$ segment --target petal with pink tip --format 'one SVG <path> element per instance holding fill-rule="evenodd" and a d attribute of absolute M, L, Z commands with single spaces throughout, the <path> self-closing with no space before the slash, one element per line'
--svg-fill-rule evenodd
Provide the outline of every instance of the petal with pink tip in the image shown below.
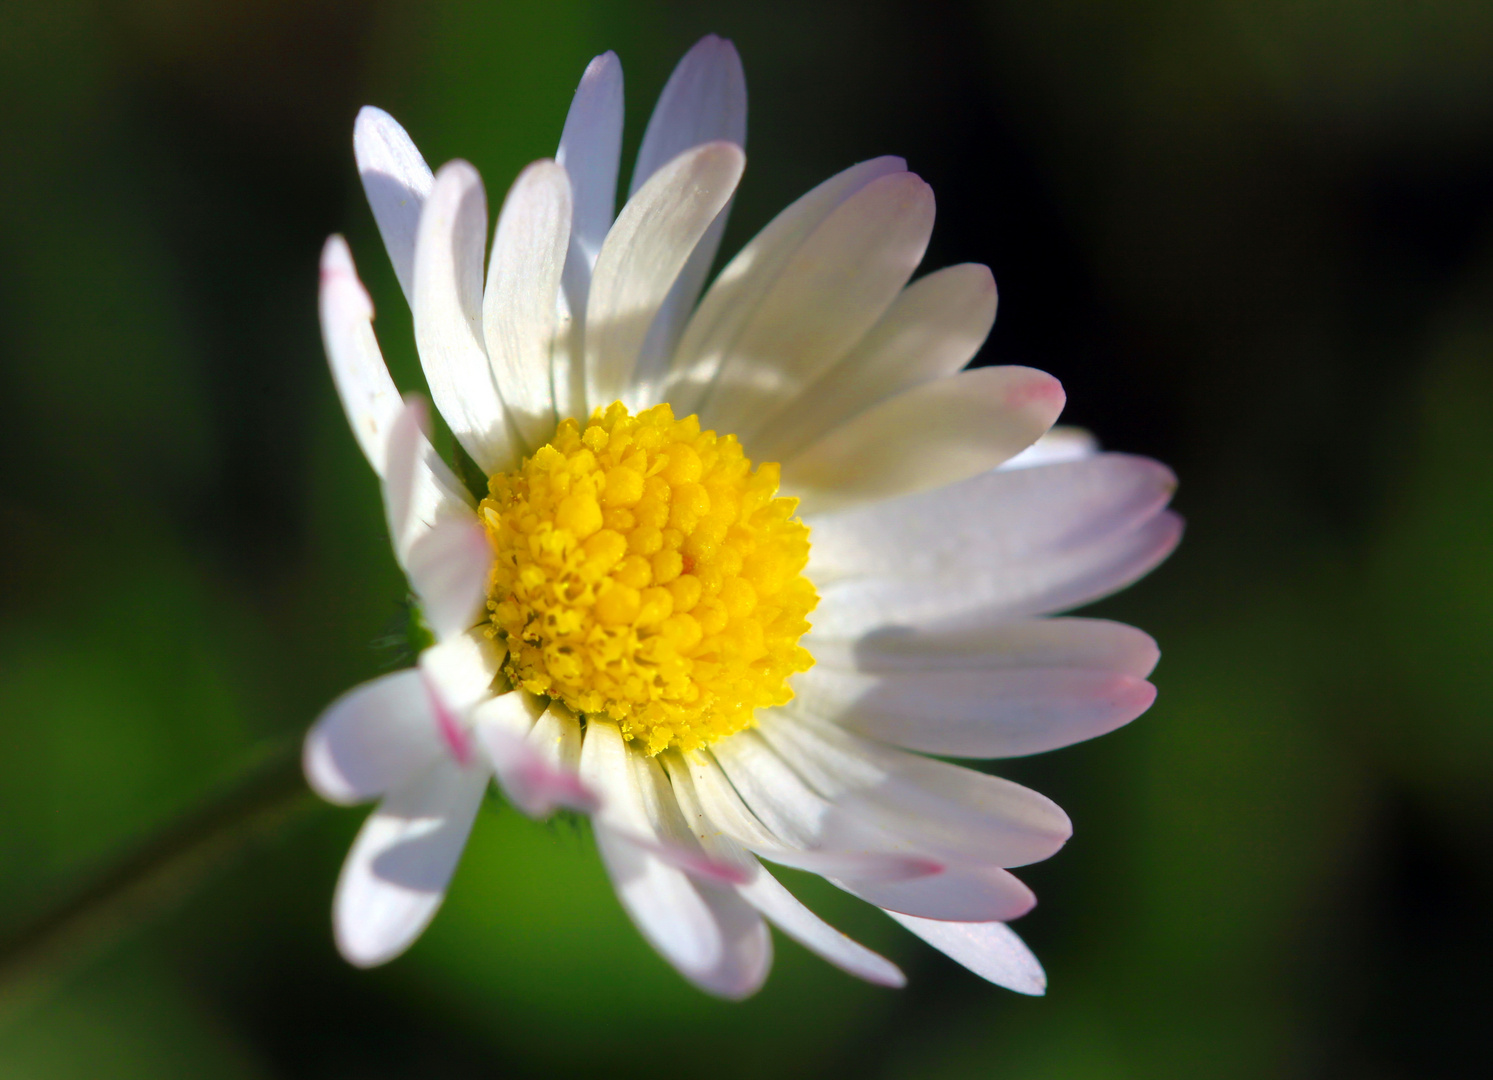
<path fill-rule="evenodd" d="M 327 240 L 321 256 L 319 310 L 323 339 L 334 381 L 351 428 L 376 475 L 384 476 L 386 447 L 390 429 L 403 404 L 380 351 L 372 326 L 373 304 L 357 275 L 346 241 L 339 235 Z"/>
<path fill-rule="evenodd" d="M 873 406 L 834 429 L 782 465 L 782 494 L 798 497 L 803 514 L 837 510 L 934 489 L 986 472 L 1032 445 L 1054 423 L 1066 400 L 1058 380 L 1031 368 L 1008 366 L 978 368 L 916 386 Z"/>
<path fill-rule="evenodd" d="M 783 710 L 792 715 L 828 719 L 858 733 L 911 750 L 956 757 L 1005 758 L 1044 752 L 1106 734 L 1140 716 L 1155 701 L 1155 688 L 1143 679 L 1113 672 L 1060 669 L 921 671 L 870 674 L 846 672 L 819 665 L 795 679 L 796 698 Z"/>

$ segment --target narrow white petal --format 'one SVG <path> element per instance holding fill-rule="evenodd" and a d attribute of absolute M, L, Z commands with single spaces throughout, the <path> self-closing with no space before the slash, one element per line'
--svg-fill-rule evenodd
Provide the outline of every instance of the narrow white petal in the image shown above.
<path fill-rule="evenodd" d="M 807 389 L 866 334 L 889 308 L 922 259 L 933 226 L 934 202 L 931 190 L 919 177 L 903 171 L 873 180 L 830 212 L 787 260 L 725 354 L 720 370 L 700 409 L 701 425 L 748 439 L 777 411 Z"/>
<path fill-rule="evenodd" d="M 702 235 L 733 193 L 744 168 L 745 157 L 738 146 L 718 140 L 685 152 L 657 171 L 623 209 L 607 237 L 597 261 L 587 304 L 584 338 L 587 400 L 596 408 L 624 397 L 631 385 L 636 362 L 655 316 Z"/>
<path fill-rule="evenodd" d="M 716 823 L 698 795 L 692 775 L 699 766 L 676 754 L 663 754 L 682 816 L 691 826 L 705 851 L 716 858 L 747 865 L 752 873 L 748 881 L 737 886 L 738 894 L 787 934 L 822 957 L 851 974 L 879 985 L 902 986 L 906 980 L 894 965 L 819 919 L 742 849 L 729 834 L 730 830 Z M 695 755 L 697 764 L 706 761 L 701 755 Z"/>
<path fill-rule="evenodd" d="M 997 867 L 953 864 L 939 874 L 902 882 L 863 882 L 842 880 L 834 882 L 847 891 L 883 909 L 925 918 L 963 922 L 982 922 L 1014 919 L 1027 913 L 1035 906 L 1036 898 L 1029 888 L 1006 870 Z"/>
<path fill-rule="evenodd" d="M 571 716 L 567 727 L 558 730 L 553 720 L 546 724 L 556 705 L 545 711 L 545 700 L 523 691 L 513 691 L 481 702 L 473 712 L 473 728 L 505 793 L 516 807 L 533 818 L 543 818 L 564 807 L 590 814 L 599 808 L 599 797 L 582 783 L 577 771 L 581 731 Z M 552 739 L 543 733 L 542 726 L 557 735 Z"/>
<path fill-rule="evenodd" d="M 955 374 L 975 356 L 991 330 L 996 312 L 996 284 L 987 266 L 961 263 L 926 275 L 906 287 L 879 321 L 856 346 L 798 398 L 784 408 L 753 437 L 748 452 L 756 460 L 784 461 L 841 423 L 893 395 L 917 385 Z"/>
<path fill-rule="evenodd" d="M 841 203 L 878 178 L 905 170 L 905 161 L 895 157 L 882 157 L 858 164 L 825 181 L 786 208 L 730 261 L 711 285 L 685 329 L 665 381 L 664 395 L 680 417 L 696 411 L 725 358 L 733 352 L 737 341 L 780 274 L 805 240 Z"/>
<path fill-rule="evenodd" d="M 434 917 L 464 846 L 486 786 L 486 770 L 465 768 L 441 759 L 406 786 L 389 794 L 364 824 L 344 864 L 333 905 L 335 939 L 343 956 L 353 964 L 367 968 L 389 961 L 408 948 Z"/>
<path fill-rule="evenodd" d="M 421 361 L 434 402 L 459 442 L 481 469 L 488 474 L 510 468 L 516 451 L 487 356 L 482 328 L 483 266 L 487 224 L 485 197 L 480 176 L 469 163 L 454 160 L 441 168 L 422 212 L 415 252 L 414 328 Z"/>
<path fill-rule="evenodd" d="M 818 666 L 795 679 L 796 699 L 783 708 L 792 715 L 829 719 L 861 734 L 911 750 L 949 756 L 989 758 L 1015 757 L 1044 752 L 1106 734 L 1140 716 L 1155 701 L 1156 689 L 1142 678 L 1102 671 L 1032 668 L 1009 670 L 915 671 L 873 674 L 854 673 Z"/>
<path fill-rule="evenodd" d="M 504 646 L 488 636 L 482 627 L 476 627 L 439 642 L 420 653 L 419 664 L 449 709 L 463 715 L 488 698 L 506 653 Z"/>
<path fill-rule="evenodd" d="M 583 300 L 591 271 L 614 217 L 623 127 L 623 70 L 615 52 L 608 52 L 593 59 L 585 70 L 568 112 L 555 160 L 568 172 L 573 192 L 574 213 L 566 272 L 568 294 L 573 269 L 581 277 L 579 297 Z"/>
<path fill-rule="evenodd" d="M 682 59 L 663 90 L 645 133 L 630 185 L 634 194 L 656 171 L 679 154 L 709 141 L 724 140 L 745 148 L 747 100 L 744 72 L 734 45 L 714 35 L 707 35 Z M 659 402 L 668 365 L 718 250 L 732 208 L 729 200 L 702 236 L 658 312 L 640 354 L 636 371 L 634 397 L 641 405 Z"/>
<path fill-rule="evenodd" d="M 372 326 L 374 311 L 371 300 L 358 278 L 345 239 L 335 235 L 327 240 L 321 256 L 319 310 L 323 340 L 334 382 L 352 430 L 375 473 L 382 477 L 385 469 L 385 453 L 389 431 L 402 403 L 380 351 Z"/>
<path fill-rule="evenodd" d="M 1003 923 L 961 923 L 923 919 L 888 911 L 891 917 L 954 960 L 988 981 L 1019 993 L 1035 996 L 1045 995 L 1047 979 L 1040 963 L 1020 938 Z"/>
<path fill-rule="evenodd" d="M 941 487 L 983 473 L 1032 445 L 1054 423 L 1066 400 L 1059 382 L 1048 374 L 1026 367 L 1004 366 L 973 369 L 913 387 L 870 408 L 837 427 L 782 465 L 783 493 L 801 498 L 800 512 L 807 514 L 837 510 Z"/>
<path fill-rule="evenodd" d="M 626 839 L 609 826 L 641 835 L 655 835 L 628 758 L 629 752 L 615 724 L 593 719 L 587 726 L 580 759 L 581 780 L 600 794 L 604 806 L 595 819 L 598 848 L 623 906 L 650 944 L 681 970 L 708 970 L 719 962 L 723 948 L 720 930 L 706 904 L 686 875 Z"/>
<path fill-rule="evenodd" d="M 530 164 L 516 179 L 505 200 L 495 232 L 483 302 L 482 327 L 494 377 L 509 416 L 521 440 L 531 452 L 544 444 L 553 435 L 556 421 L 550 367 L 557 321 L 557 305 L 570 234 L 572 213 L 571 188 L 565 169 L 551 160 Z"/>
<path fill-rule="evenodd" d="M 989 472 L 957 484 L 840 513 L 817 515 L 808 520 L 813 532 L 809 572 L 820 588 L 821 602 L 815 613 L 815 628 L 827 637 L 859 636 L 881 627 L 969 617 L 1004 618 L 1055 611 L 1086 603 L 1132 582 L 1163 560 L 1180 537 L 1181 521 L 1163 510 L 1176 485 L 1172 472 L 1157 462 L 1126 455 L 1104 454 L 1086 460 L 1040 468 Z"/>
<path fill-rule="evenodd" d="M 1003 779 L 875 743 L 828 724 L 791 717 L 776 711 L 760 717 L 760 734 L 824 797 L 833 803 L 846 820 L 863 822 L 902 836 L 932 855 L 984 865 L 1015 867 L 1051 857 L 1071 835 L 1071 823 L 1060 807 L 1037 792 Z"/>
<path fill-rule="evenodd" d="M 817 666 L 867 672 L 1003 670 L 1030 668 L 1067 668 L 1119 673 L 1145 679 L 1154 669 L 1161 655 L 1153 638 L 1136 628 L 1107 620 L 1073 617 L 1019 619 L 919 629 L 891 628 L 852 640 L 834 639 L 815 634 L 812 647 Z"/>
<path fill-rule="evenodd" d="M 711 33 L 696 43 L 675 67 L 652 113 L 642 141 L 630 185 L 629 196 L 636 194 L 659 169 L 687 150 L 711 141 L 726 140 L 745 147 L 747 104 L 745 78 L 739 55 L 731 42 Z"/>
<path fill-rule="evenodd" d="M 901 881 L 939 872 L 944 868 L 941 863 L 899 851 L 804 848 L 787 845 L 764 826 L 742 800 L 715 760 L 697 751 L 686 758 L 675 755 L 663 755 L 667 767 L 679 788 L 678 771 L 687 769 L 693 797 L 713 828 L 726 838 L 769 861 L 829 877 L 850 878 L 866 881 Z"/>
<path fill-rule="evenodd" d="M 494 556 L 486 531 L 475 518 L 453 519 L 438 522 L 410 546 L 407 555 L 406 569 L 411 585 L 419 599 L 425 621 L 438 639 L 448 638 L 475 625 L 482 619 L 485 609 L 487 584 Z"/>
<path fill-rule="evenodd" d="M 391 423 L 387 441 L 383 493 L 388 527 L 396 558 L 408 573 L 413 553 L 430 537 L 432 531 L 451 523 L 461 526 L 477 525 L 477 520 L 471 505 L 471 497 L 436 452 L 426 434 L 427 415 L 424 402 L 413 397 L 403 407 Z"/>
<path fill-rule="evenodd" d="M 1089 432 L 1078 427 L 1060 426 L 1051 429 L 1035 443 L 1019 454 L 1003 463 L 1000 468 L 1009 470 L 1044 465 L 1049 465 L 1082 460 L 1096 455 L 1099 451 L 1098 440 Z"/>
<path fill-rule="evenodd" d="M 405 297 L 412 307 L 414 302 L 414 254 L 421 211 L 433 185 L 432 173 L 408 134 L 389 114 L 375 107 L 366 106 L 358 113 L 354 134 L 355 157 L 366 195 Z"/>
<path fill-rule="evenodd" d="M 416 669 L 406 669 L 369 681 L 345 693 L 325 709 L 307 735 L 303 750 L 303 770 L 312 788 L 329 801 L 346 806 L 376 798 L 400 786 L 440 757 L 443 751 L 424 682 Z"/>

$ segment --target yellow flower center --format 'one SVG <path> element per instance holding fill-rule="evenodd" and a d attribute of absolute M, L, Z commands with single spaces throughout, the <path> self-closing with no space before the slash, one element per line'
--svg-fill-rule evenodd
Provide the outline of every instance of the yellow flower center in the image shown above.
<path fill-rule="evenodd" d="M 667 403 L 632 416 L 620 402 L 595 413 L 583 429 L 575 420 L 564 420 L 553 439 L 513 472 L 494 474 L 479 511 L 497 553 L 488 593 L 493 633 L 509 647 L 505 670 L 516 686 L 557 699 L 582 714 L 606 714 L 651 755 L 668 748 L 696 749 L 751 725 L 754 710 L 790 701 L 789 676 L 813 666 L 812 656 L 798 644 L 819 597 L 802 573 L 809 555 L 809 529 L 793 517 L 798 500 L 778 497 L 779 465 L 752 466 L 735 437 L 701 430 L 696 416 L 677 421 Z"/>

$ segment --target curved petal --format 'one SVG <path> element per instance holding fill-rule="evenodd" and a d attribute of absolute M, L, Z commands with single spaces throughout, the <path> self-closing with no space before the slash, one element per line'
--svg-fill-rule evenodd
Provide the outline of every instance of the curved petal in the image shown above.
<path fill-rule="evenodd" d="M 704 143 L 721 139 L 745 147 L 747 102 L 745 78 L 740 59 L 732 43 L 712 34 L 699 41 L 676 66 L 658 101 L 645 132 L 631 182 L 631 193 L 635 193 L 656 171 L 679 154 Z M 729 200 L 701 237 L 655 317 L 638 359 L 634 396 L 640 405 L 658 401 L 667 366 L 718 250 L 731 209 Z"/>
<path fill-rule="evenodd" d="M 659 768 L 652 760 L 628 750 L 615 723 L 594 719 L 588 723 L 580 759 L 581 780 L 604 800 L 595 820 L 598 849 L 620 900 L 644 938 L 683 975 L 707 991 L 728 997 L 746 996 L 760 984 L 770 960 L 770 941 L 758 915 L 738 899 L 695 884 L 686 874 L 665 862 L 655 851 L 629 839 L 633 835 L 657 842 L 680 842 L 686 835 L 682 825 L 667 817 L 668 796 L 651 769 Z M 679 834 L 660 837 L 660 825 L 672 833 L 676 827 Z"/>
<path fill-rule="evenodd" d="M 820 590 L 821 602 L 815 614 L 816 629 L 828 637 L 857 636 L 885 626 L 978 616 L 987 620 L 1054 611 L 1086 603 L 1132 582 L 1159 563 L 1180 539 L 1181 520 L 1163 510 L 1176 485 L 1172 471 L 1152 460 L 1116 454 L 1104 454 L 1083 461 L 1014 471 L 992 471 L 954 485 L 840 513 L 816 515 L 808 520 L 814 539 L 808 571 Z"/>
<path fill-rule="evenodd" d="M 427 415 L 424 401 L 412 397 L 393 419 L 387 440 L 383 495 L 387 522 L 396 558 L 420 591 L 410 570 L 412 558 L 422 566 L 422 575 L 427 568 L 425 558 L 415 552 L 426 543 L 434 530 L 450 522 L 463 527 L 477 524 L 471 505 L 471 497 L 435 451 L 426 434 Z"/>
<path fill-rule="evenodd" d="M 840 880 L 835 882 L 839 887 L 883 909 L 925 918 L 961 922 L 979 922 L 1014 919 L 1029 912 L 1036 904 L 1035 896 L 1028 887 L 1008 871 L 996 867 L 955 864 L 939 874 L 908 881 L 870 883 Z"/>
<path fill-rule="evenodd" d="M 598 810 L 600 799 L 581 782 L 577 771 L 580 741 L 580 729 L 571 716 L 567 727 L 560 729 L 558 741 L 550 739 L 541 728 L 556 731 L 555 725 L 545 722 L 555 716 L 556 705 L 545 711 L 545 700 L 523 691 L 514 691 L 485 700 L 473 711 L 473 728 L 505 793 L 517 808 L 532 818 L 544 818 L 563 806 L 586 814 Z"/>
<path fill-rule="evenodd" d="M 541 160 L 526 167 L 509 190 L 496 226 L 482 308 L 482 326 L 487 354 L 500 396 L 520 439 L 531 451 L 540 448 L 554 433 L 556 421 L 550 366 L 557 321 L 561 276 L 566 261 L 572 214 L 571 185 L 564 169 L 553 161 Z"/>
<path fill-rule="evenodd" d="M 352 430 L 376 475 L 384 476 L 388 433 L 403 403 L 383 359 L 372 326 L 374 311 L 371 300 L 357 276 L 348 246 L 342 236 L 329 237 L 323 249 L 320 265 L 319 313 L 324 345 L 334 382 Z"/>
<path fill-rule="evenodd" d="M 325 709 L 307 735 L 303 750 L 303 768 L 310 786 L 327 801 L 341 805 L 350 805 L 376 798 L 399 787 L 442 755 L 442 746 L 423 681 L 416 669 L 406 669 L 377 678 L 346 692 Z"/>
<path fill-rule="evenodd" d="M 566 268 L 567 296 L 574 294 L 580 301 L 575 310 L 584 311 L 584 300 L 592 269 L 614 217 L 624 118 L 623 70 L 616 54 L 610 51 L 594 58 L 586 68 L 569 109 L 555 160 L 568 173 L 573 193 L 574 211 Z M 578 291 L 572 290 L 573 279 Z"/>
<path fill-rule="evenodd" d="M 864 740 L 834 726 L 773 712 L 759 717 L 759 732 L 825 799 L 830 800 L 847 820 L 859 820 L 904 837 L 928 853 L 975 864 L 1014 867 L 1050 858 L 1066 841 L 1073 831 L 1068 817 L 1052 800 L 1010 781 Z"/>
<path fill-rule="evenodd" d="M 663 398 L 671 402 L 678 416 L 697 412 L 717 373 L 793 254 L 836 208 L 877 178 L 905 171 L 905 161 L 895 157 L 882 157 L 853 166 L 817 186 L 781 212 L 727 264 L 712 284 L 685 329 L 665 380 Z"/>
<path fill-rule="evenodd" d="M 657 312 L 699 240 L 734 191 L 746 162 L 740 147 L 719 140 L 687 151 L 660 168 L 625 206 L 607 237 L 596 264 L 587 305 L 584 339 L 587 401 L 601 408 L 628 395 L 638 357 Z"/>
<path fill-rule="evenodd" d="M 928 671 L 864 674 L 817 667 L 795 679 L 796 698 L 783 709 L 793 715 L 828 719 L 859 733 L 907 749 L 948 756 L 990 758 L 1016 757 L 1043 752 L 1106 734 L 1141 715 L 1153 702 L 1157 693 L 1151 683 L 1129 675 L 1098 671 L 1047 669 Z"/>
<path fill-rule="evenodd" d="M 1096 455 L 1099 451 L 1098 441 L 1091 433 L 1081 428 L 1066 426 L 1059 426 L 1051 429 L 1030 447 L 998 466 L 1006 470 L 1079 461 Z"/>
<path fill-rule="evenodd" d="M 692 766 L 679 754 L 662 754 L 682 815 L 690 824 L 703 849 L 714 858 L 750 868 L 750 879 L 736 887 L 738 894 L 781 930 L 820 956 L 851 974 L 879 985 L 900 986 L 905 984 L 905 979 L 895 965 L 826 924 L 811 912 L 719 827 L 696 794 Z"/>
<path fill-rule="evenodd" d="M 928 920 L 887 911 L 891 917 L 930 944 L 987 981 L 1022 994 L 1041 996 L 1046 992 L 1046 975 L 1037 959 L 1015 933 L 1003 923 L 964 923 Z"/>
<path fill-rule="evenodd" d="M 562 278 L 550 367 L 554 403 L 559 417 L 586 417 L 583 337 L 588 295 L 595 263 L 614 218 L 623 125 L 623 72 L 615 53 L 609 52 L 593 59 L 584 73 L 567 116 L 556 160 L 570 175 L 574 206 L 571 235 Z"/>
<path fill-rule="evenodd" d="M 388 962 L 408 948 L 435 916 L 469 833 L 488 780 L 485 770 L 466 768 L 442 759 L 406 786 L 390 793 L 365 822 L 345 862 L 335 894 L 333 908 L 335 940 L 345 959 L 362 968 Z"/>
<path fill-rule="evenodd" d="M 1075 617 L 1055 617 L 982 622 L 964 626 L 938 626 L 930 628 L 890 628 L 850 641 L 815 635 L 812 646 L 817 666 L 864 672 L 986 671 L 1037 668 L 1066 668 L 1119 673 L 1145 679 L 1155 668 L 1161 653 L 1151 636 L 1131 626 L 1107 620 Z"/>
<path fill-rule="evenodd" d="M 419 599 L 423 616 L 437 639 L 446 639 L 472 627 L 481 620 L 486 609 L 486 590 L 494 555 L 487 533 L 474 517 L 464 519 L 453 518 L 437 522 L 408 548 L 406 569 L 411 585 Z"/>
<path fill-rule="evenodd" d="M 801 498 L 801 513 L 827 512 L 938 488 L 983 473 L 1032 445 L 1054 423 L 1066 400 L 1059 382 L 1048 374 L 1030 368 L 1007 366 L 973 369 L 914 387 L 875 405 L 836 428 L 782 465 L 783 493 Z"/>
<path fill-rule="evenodd" d="M 933 225 L 934 201 L 930 187 L 912 173 L 900 172 L 874 179 L 831 211 L 788 258 L 728 350 L 700 413 L 701 425 L 748 440 L 773 414 L 797 397 L 855 345 L 887 311 L 923 257 Z"/>
<path fill-rule="evenodd" d="M 421 211 L 434 183 L 431 170 L 406 132 L 389 114 L 375 107 L 366 106 L 359 111 L 354 130 L 355 158 L 365 192 L 404 295 L 412 308 L 414 304 L 414 254 Z"/>
<path fill-rule="evenodd" d="M 771 419 L 752 439 L 748 450 L 754 459 L 782 462 L 855 415 L 896 394 L 926 382 L 955 374 L 975 356 L 991 330 L 996 315 L 996 285 L 989 268 L 978 264 L 961 264 L 930 273 L 908 285 L 878 322 L 855 347 L 800 396 Z"/>
<path fill-rule="evenodd" d="M 475 168 L 463 161 L 452 161 L 440 169 L 421 214 L 415 251 L 414 328 L 422 365 L 434 402 L 461 445 L 487 475 L 509 468 L 514 460 L 514 445 L 486 352 L 482 327 L 483 271 L 487 215 L 483 185 Z"/>

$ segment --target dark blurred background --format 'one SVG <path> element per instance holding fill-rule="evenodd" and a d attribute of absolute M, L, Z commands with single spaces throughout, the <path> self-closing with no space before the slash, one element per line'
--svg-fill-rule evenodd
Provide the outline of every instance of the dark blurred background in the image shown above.
<path fill-rule="evenodd" d="M 972 259 L 994 267 L 1001 315 L 979 362 L 1033 364 L 1063 379 L 1072 422 L 1176 467 L 1190 533 L 1171 563 L 1097 612 L 1140 624 L 1162 643 L 1158 705 L 1117 735 L 1003 768 L 1066 806 L 1078 835 L 1058 858 L 1024 872 L 1043 903 L 1017 926 L 1047 964 L 1050 996 L 1032 1001 L 986 985 L 849 897 L 798 876 L 792 881 L 826 917 L 903 964 L 912 984 L 900 993 L 861 986 L 784 940 L 767 989 L 745 1005 L 720 1004 L 690 989 L 644 946 L 613 901 L 586 836 L 488 807 L 436 924 L 404 959 L 365 974 L 336 958 L 328 926 L 330 890 L 361 812 L 308 806 L 137 929 L 118 928 L 85 958 L 0 995 L 0 1076 L 21 1078 L 772 1077 L 1485 1077 L 1493 883 L 1493 10 L 1486 0 L 1173 0 L 706 2 L 403 0 L 8 0 L 0 10 L 0 463 L 0 922 L 16 927 L 223 786 L 269 742 L 298 735 L 334 694 L 392 663 L 374 644 L 398 618 L 403 585 L 388 551 L 376 486 L 340 416 L 314 317 L 317 254 L 327 233 L 346 232 L 378 305 L 381 342 L 404 388 L 421 386 L 405 307 L 359 191 L 349 140 L 357 107 L 375 102 L 401 118 L 432 163 L 465 156 L 483 171 L 493 206 L 523 163 L 553 153 L 576 80 L 593 54 L 615 48 L 626 66 L 630 149 L 674 61 L 705 31 L 737 42 L 751 87 L 749 166 L 724 250 L 731 252 L 799 193 L 851 162 L 897 152 L 936 189 L 940 216 L 926 268 Z"/>

